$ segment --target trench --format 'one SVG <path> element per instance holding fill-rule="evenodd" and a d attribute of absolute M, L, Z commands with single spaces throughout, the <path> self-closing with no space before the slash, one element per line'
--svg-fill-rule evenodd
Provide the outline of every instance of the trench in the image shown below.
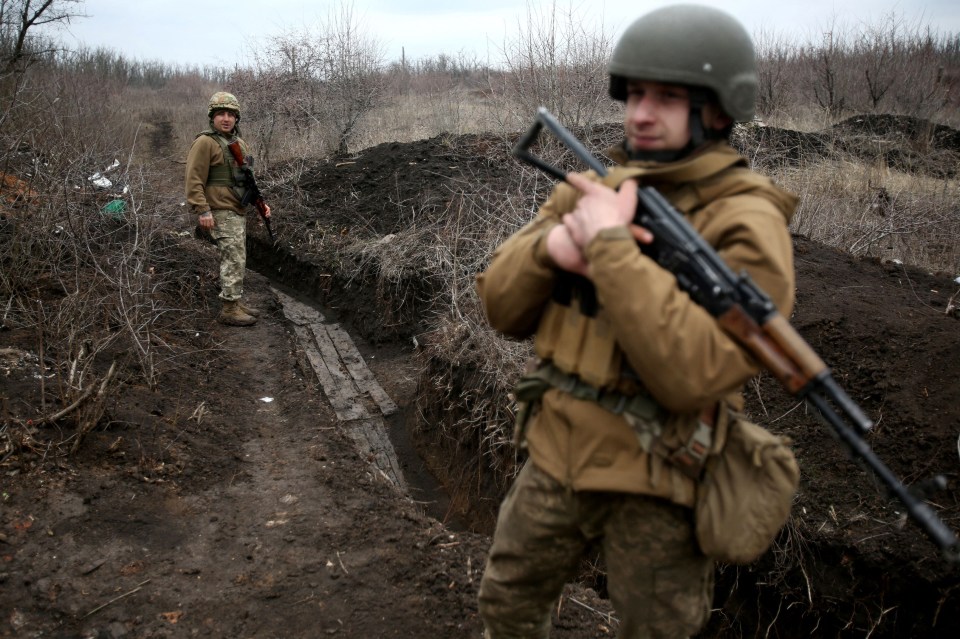
<path fill-rule="evenodd" d="M 718 566 L 712 615 L 698 638 L 761 636 L 791 638 L 810 637 L 870 636 L 876 639 L 899 637 L 956 637 L 956 622 L 942 605 L 952 596 L 932 582 L 923 580 L 905 565 L 898 578 L 891 578 L 887 567 L 857 556 L 856 549 L 801 536 L 792 542 L 803 547 L 790 549 L 789 530 L 772 550 L 751 566 Z M 248 243 L 248 264 L 278 287 L 350 326 L 365 356 L 385 347 L 412 349 L 412 339 L 417 333 L 416 309 L 408 310 L 414 316 L 384 318 L 383 300 L 368 282 L 347 280 L 331 264 L 303 259 L 254 239 Z M 470 490 L 462 489 L 463 479 L 449 474 L 447 487 L 430 468 L 441 462 L 453 467 L 464 460 L 477 464 L 469 450 L 457 450 L 457 461 L 441 445 L 432 450 L 430 440 L 417 433 L 420 421 L 450 419 L 441 408 L 419 415 L 413 402 L 407 402 L 397 413 L 388 417 L 390 438 L 409 484 L 409 498 L 422 505 L 424 512 L 453 529 L 491 534 L 498 498 L 495 488 L 475 484 Z M 595 566 L 582 570 L 580 580 L 606 596 L 603 571 Z M 455 382 L 456 392 L 469 390 L 472 380 L 468 372 Z"/>
<path fill-rule="evenodd" d="M 315 265 L 305 264 L 285 251 L 277 251 L 270 246 L 255 240 L 248 242 L 248 268 L 267 278 L 274 289 L 304 305 L 311 307 L 327 319 L 348 326 L 350 335 L 362 357 L 369 361 L 385 350 L 401 351 L 400 357 L 412 357 L 412 341 L 403 339 L 401 335 L 392 335 L 387 342 L 370 343 L 371 330 L 357 330 L 352 322 L 356 317 L 356 313 L 329 305 L 325 300 L 329 299 L 331 290 L 326 273 Z M 427 515 L 441 522 L 452 531 L 458 532 L 471 529 L 460 514 L 460 509 L 455 508 L 449 491 L 430 469 L 427 458 L 418 447 L 414 433 L 416 408 L 413 403 L 394 396 L 397 403 L 397 411 L 384 416 L 385 430 L 402 472 L 402 490 L 409 499 L 420 506 Z"/>

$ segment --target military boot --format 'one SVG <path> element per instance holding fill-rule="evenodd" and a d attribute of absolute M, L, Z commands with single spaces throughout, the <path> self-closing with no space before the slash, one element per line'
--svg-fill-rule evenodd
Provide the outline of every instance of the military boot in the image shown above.
<path fill-rule="evenodd" d="M 251 307 L 246 304 L 241 299 L 237 301 L 241 310 L 245 313 L 255 318 L 260 318 L 261 312 L 258 308 Z"/>
<path fill-rule="evenodd" d="M 222 324 L 233 326 L 249 326 L 257 323 L 257 318 L 246 313 L 241 307 L 238 301 L 224 301 L 222 307 L 218 320 Z"/>

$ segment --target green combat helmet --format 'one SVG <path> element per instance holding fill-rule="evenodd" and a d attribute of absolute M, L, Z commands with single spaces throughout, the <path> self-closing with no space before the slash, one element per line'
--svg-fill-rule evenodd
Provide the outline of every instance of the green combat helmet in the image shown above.
<path fill-rule="evenodd" d="M 608 69 L 610 74 L 610 96 L 617 100 L 626 101 L 627 79 L 635 79 L 706 88 L 714 94 L 724 112 L 736 122 L 750 121 L 754 114 L 758 81 L 752 40 L 742 25 L 727 13 L 710 7 L 685 4 L 655 10 L 634 21 L 626 30 L 614 49 Z"/>
<path fill-rule="evenodd" d="M 214 93 L 210 100 L 208 111 L 208 117 L 212 117 L 215 111 L 227 109 L 235 113 L 238 123 L 240 119 L 240 105 L 236 97 L 230 93 L 221 91 Z"/>

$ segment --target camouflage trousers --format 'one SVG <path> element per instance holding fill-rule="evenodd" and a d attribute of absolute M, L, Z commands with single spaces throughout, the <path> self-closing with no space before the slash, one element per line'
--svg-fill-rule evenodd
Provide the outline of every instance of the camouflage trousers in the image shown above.
<path fill-rule="evenodd" d="M 605 560 L 609 595 L 620 620 L 617 638 L 686 638 L 698 632 L 709 618 L 713 589 L 713 562 L 700 553 L 694 536 L 691 510 L 660 499 L 626 493 L 571 491 L 528 462 L 519 474 L 501 506 L 496 529 L 479 592 L 479 607 L 488 639 L 545 639 L 549 636 L 551 614 L 566 582 L 575 576 L 581 559 L 592 545 L 598 544 Z"/>
<path fill-rule="evenodd" d="M 246 253 L 245 239 L 246 229 L 246 217 L 231 210 L 214 210 L 215 228 L 210 232 L 217 245 L 220 259 L 220 282 L 221 286 L 220 299 L 226 301 L 235 301 L 241 298 L 243 291 L 243 283 L 245 271 Z"/>

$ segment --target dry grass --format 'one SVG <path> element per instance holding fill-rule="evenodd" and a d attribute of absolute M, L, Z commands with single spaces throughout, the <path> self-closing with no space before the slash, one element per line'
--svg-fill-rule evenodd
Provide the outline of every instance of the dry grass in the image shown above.
<path fill-rule="evenodd" d="M 840 159 L 815 162 L 799 169 L 779 171 L 773 175 L 780 184 L 800 196 L 800 205 L 792 223 L 793 230 L 810 238 L 853 254 L 916 265 L 934 272 L 960 273 L 960 246 L 955 239 L 960 236 L 960 181 L 916 175 Z"/>
<path fill-rule="evenodd" d="M 435 137 L 442 134 L 453 136 L 479 133 L 496 130 L 496 121 L 490 103 L 480 92 L 456 88 L 394 96 L 390 102 L 377 108 L 366 118 L 358 131 L 356 149 L 360 150 L 386 142 L 407 142 Z"/>

